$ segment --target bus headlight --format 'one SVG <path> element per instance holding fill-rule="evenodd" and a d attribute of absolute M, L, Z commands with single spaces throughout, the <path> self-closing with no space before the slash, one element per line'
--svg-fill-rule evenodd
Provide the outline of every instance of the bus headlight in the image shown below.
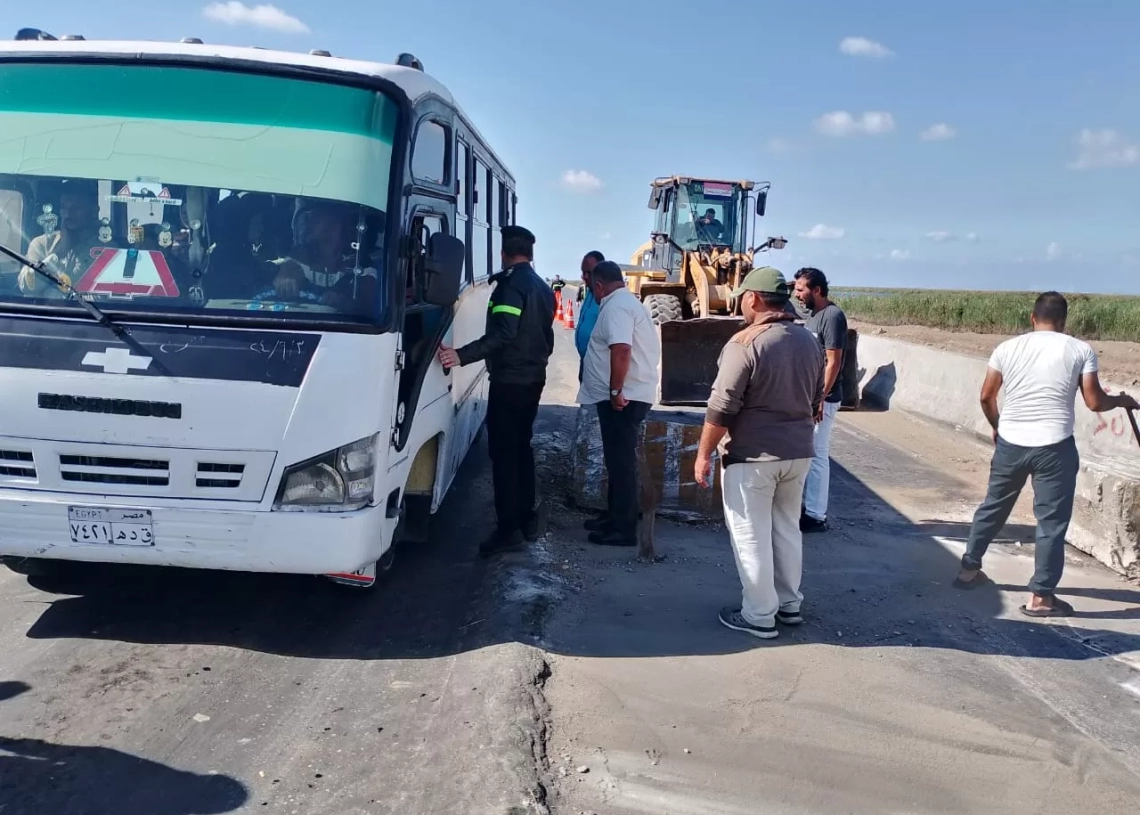
<path fill-rule="evenodd" d="M 374 493 L 376 434 L 344 446 L 326 454 L 286 468 L 282 478 L 274 508 L 316 508 L 345 511 L 358 509 L 371 503 Z"/>

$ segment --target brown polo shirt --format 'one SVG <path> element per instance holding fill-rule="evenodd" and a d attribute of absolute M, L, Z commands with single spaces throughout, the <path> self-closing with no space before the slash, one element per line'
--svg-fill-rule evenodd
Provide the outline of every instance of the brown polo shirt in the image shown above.
<path fill-rule="evenodd" d="M 721 352 L 718 373 L 708 403 L 706 418 L 709 423 L 729 428 L 719 451 L 726 461 L 764 461 L 812 458 L 814 454 L 814 415 L 823 398 L 824 355 L 815 336 L 786 313 L 767 313 L 734 336 Z"/>

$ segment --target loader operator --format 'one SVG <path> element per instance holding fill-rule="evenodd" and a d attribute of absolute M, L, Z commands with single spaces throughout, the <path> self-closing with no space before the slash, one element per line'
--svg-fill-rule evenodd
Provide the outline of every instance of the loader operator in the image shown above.
<path fill-rule="evenodd" d="M 696 230 L 699 243 L 710 243 L 714 244 L 721 243 L 724 231 L 724 226 L 716 217 L 716 211 L 712 208 L 708 208 L 705 213 L 696 223 Z"/>
<path fill-rule="evenodd" d="M 547 364 L 554 348 L 555 296 L 550 288 L 535 272 L 533 265 L 535 235 L 522 227 L 511 225 L 502 227 L 502 270 L 489 278 L 494 287 L 488 306 L 485 335 L 456 350 L 442 343 L 437 356 L 445 369 L 486 360 L 490 380 L 486 421 L 497 519 L 497 531 L 479 547 L 484 557 L 520 548 L 537 537 L 536 488 L 532 433 L 546 379 Z"/>

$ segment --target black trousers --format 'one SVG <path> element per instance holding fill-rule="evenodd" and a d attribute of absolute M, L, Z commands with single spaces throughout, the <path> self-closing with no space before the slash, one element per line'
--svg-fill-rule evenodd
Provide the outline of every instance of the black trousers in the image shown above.
<path fill-rule="evenodd" d="M 535 466 L 532 444 L 532 434 L 544 383 L 526 385 L 506 384 L 491 382 L 489 389 L 487 421 L 489 454 L 491 459 L 498 533 L 505 536 L 522 529 L 525 523 L 534 516 L 536 500 Z"/>
<path fill-rule="evenodd" d="M 637 452 L 640 428 L 651 407 L 648 403 L 630 401 L 622 411 L 614 410 L 610 401 L 596 403 L 602 439 L 604 462 L 607 470 L 608 486 L 607 498 L 610 526 L 613 531 L 630 538 L 635 537 L 639 508 L 639 494 Z"/>

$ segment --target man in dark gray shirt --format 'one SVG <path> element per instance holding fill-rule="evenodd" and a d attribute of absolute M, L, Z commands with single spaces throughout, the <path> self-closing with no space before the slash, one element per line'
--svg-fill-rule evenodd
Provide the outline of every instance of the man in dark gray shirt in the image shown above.
<path fill-rule="evenodd" d="M 815 440 L 815 452 L 805 487 L 804 508 L 800 523 L 803 532 L 825 532 L 829 497 L 830 459 L 829 455 L 831 436 L 836 416 L 843 398 L 842 368 L 847 339 L 847 319 L 842 310 L 829 299 L 829 283 L 823 272 L 816 268 L 804 267 L 795 274 L 795 296 L 806 308 L 810 314 L 805 326 L 818 338 L 825 355 L 824 386 L 826 396 L 820 413 L 816 417 Z"/>
<path fill-rule="evenodd" d="M 781 272 L 767 266 L 750 272 L 732 296 L 740 298 L 747 327 L 735 335 L 723 349 L 708 406 L 695 467 L 696 480 L 706 487 L 712 484 L 712 452 L 719 447 L 723 464 L 721 478 L 724 509 L 743 589 L 741 606 L 721 609 L 721 624 L 766 640 L 777 636 L 776 621 L 790 626 L 801 622 L 802 535 L 798 524 L 805 480 L 814 454 L 813 427 L 823 399 L 823 354 L 816 339 L 785 310 L 791 292 Z"/>

